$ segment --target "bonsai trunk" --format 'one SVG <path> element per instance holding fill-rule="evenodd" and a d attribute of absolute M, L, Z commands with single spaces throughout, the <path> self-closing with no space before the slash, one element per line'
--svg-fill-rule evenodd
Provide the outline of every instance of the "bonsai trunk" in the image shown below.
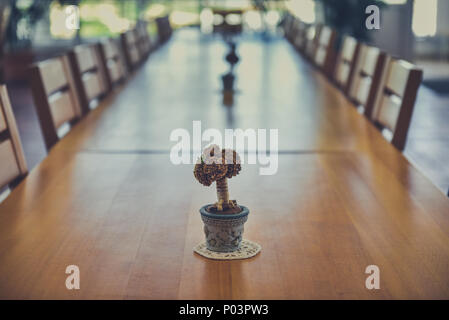
<path fill-rule="evenodd" d="M 225 208 L 229 207 L 228 206 L 229 200 L 228 186 L 226 177 L 223 178 L 216 181 L 217 194 L 218 202 Z"/>

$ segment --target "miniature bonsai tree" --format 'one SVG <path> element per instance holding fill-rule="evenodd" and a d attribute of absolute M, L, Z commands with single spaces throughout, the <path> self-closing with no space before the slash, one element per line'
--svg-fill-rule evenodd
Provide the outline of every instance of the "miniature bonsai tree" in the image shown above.
<path fill-rule="evenodd" d="M 237 205 L 236 200 L 229 200 L 227 179 L 237 175 L 241 169 L 240 158 L 236 151 L 229 149 L 220 150 L 220 147 L 216 145 L 211 145 L 205 149 L 195 165 L 194 172 L 195 178 L 202 184 L 209 187 L 215 180 L 216 184 L 218 202 L 209 208 L 209 211 L 223 213 L 237 213 L 241 210 Z"/>

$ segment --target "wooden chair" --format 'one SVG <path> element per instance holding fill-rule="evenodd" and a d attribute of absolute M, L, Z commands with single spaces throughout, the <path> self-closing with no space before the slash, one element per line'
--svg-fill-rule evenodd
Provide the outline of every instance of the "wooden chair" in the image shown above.
<path fill-rule="evenodd" d="M 296 30 L 296 34 L 292 42 L 294 46 L 299 52 L 303 53 L 305 49 L 307 38 L 306 33 L 307 29 L 307 25 L 304 23 L 298 20 Z"/>
<path fill-rule="evenodd" d="M 359 57 L 360 47 L 360 43 L 354 38 L 349 36 L 345 36 L 343 40 L 342 47 L 339 56 L 337 60 L 337 64 L 334 75 L 334 79 L 337 84 L 343 91 L 347 95 L 349 94 L 349 90 L 353 81 L 355 73 L 355 67 L 357 63 Z"/>
<path fill-rule="evenodd" d="M 388 65 L 384 80 L 381 85 L 380 96 L 372 114 L 373 121 L 378 125 L 391 131 L 392 135 L 391 143 L 398 149 L 402 151 L 405 146 L 406 139 L 415 103 L 417 92 L 422 80 L 422 71 L 412 64 L 406 61 L 402 60 L 391 59 L 388 63 Z"/>
<path fill-rule="evenodd" d="M 105 73 L 106 84 L 109 92 L 113 87 L 113 86 L 125 79 L 126 75 L 126 68 L 123 53 L 121 49 L 119 41 L 116 39 L 108 38 L 101 41 L 99 45 L 99 49 L 102 68 L 107 71 Z"/>
<path fill-rule="evenodd" d="M 360 44 L 359 51 L 359 56 L 355 64 L 353 80 L 349 85 L 348 91 L 350 100 L 364 109 L 364 114 L 369 118 L 371 118 L 372 111 L 378 98 L 381 82 L 384 75 L 387 58 L 387 54 L 376 47 L 369 46 L 364 44 Z"/>
<path fill-rule="evenodd" d="M 306 42 L 305 53 L 305 57 L 314 62 L 315 59 L 318 40 L 320 36 L 321 27 L 320 25 L 316 26 L 312 25 L 307 28 L 306 33 Z"/>
<path fill-rule="evenodd" d="M 290 25 L 289 33 L 287 39 L 292 43 L 294 43 L 294 41 L 299 30 L 299 28 L 300 20 L 296 18 L 292 18 Z"/>
<path fill-rule="evenodd" d="M 139 50 L 138 43 L 137 33 L 135 29 L 132 29 L 120 35 L 121 43 L 123 49 L 125 60 L 129 72 L 135 70 L 141 59 Z"/>
<path fill-rule="evenodd" d="M 58 129 L 67 123 L 72 124 L 82 117 L 82 112 L 79 97 L 73 77 L 69 61 L 67 55 L 62 56 L 46 60 L 31 67 L 30 72 L 30 79 L 32 92 L 41 128 L 44 138 L 47 150 L 51 149 L 59 139 L 58 133 Z"/>
<path fill-rule="evenodd" d="M 288 30 L 290 26 L 291 20 L 291 16 L 287 11 L 283 17 L 280 25 L 283 32 L 284 37 L 287 38 L 288 38 Z"/>
<path fill-rule="evenodd" d="M 335 55 L 334 45 L 336 37 L 336 31 L 327 26 L 322 26 L 317 39 L 315 52 L 314 59 L 315 64 L 328 75 L 332 74 L 333 63 Z"/>
<path fill-rule="evenodd" d="M 147 30 L 149 37 L 151 47 L 151 51 L 155 49 L 159 43 L 158 28 L 156 20 L 152 19 L 147 22 L 148 25 Z"/>
<path fill-rule="evenodd" d="M 151 43 L 147 28 L 148 28 L 148 23 L 145 21 L 141 20 L 137 23 L 136 27 L 136 31 L 137 41 L 140 56 L 142 60 L 148 57 L 149 54 L 151 50 Z"/>
<path fill-rule="evenodd" d="M 89 111 L 91 102 L 100 98 L 107 92 L 108 86 L 105 73 L 107 73 L 101 61 L 100 53 L 98 44 L 91 44 L 87 45 L 78 45 L 68 52 L 68 57 L 72 70 L 74 81 L 79 97 L 80 104 L 83 114 L 87 114 Z"/>
<path fill-rule="evenodd" d="M 173 31 L 170 22 L 169 17 L 168 15 L 163 17 L 159 17 L 155 19 L 157 25 L 159 42 L 162 43 L 166 42 L 171 36 Z"/>
<path fill-rule="evenodd" d="M 6 86 L 0 84 L 0 191 L 17 183 L 27 174 L 27 166 L 24 155 L 17 127 L 11 106 L 7 91 Z"/>

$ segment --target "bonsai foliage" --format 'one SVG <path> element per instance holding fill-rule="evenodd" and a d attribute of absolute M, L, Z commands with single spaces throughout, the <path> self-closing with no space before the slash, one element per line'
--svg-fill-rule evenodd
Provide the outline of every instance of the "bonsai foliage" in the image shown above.
<path fill-rule="evenodd" d="M 209 186 L 214 182 L 216 182 L 217 194 L 218 202 L 211 208 L 222 213 L 235 213 L 239 211 L 239 208 L 234 200 L 229 200 L 229 195 L 228 190 L 227 179 L 232 177 L 238 175 L 241 169 L 240 158 L 235 150 L 227 149 L 221 150 L 219 146 L 215 145 L 211 145 L 205 149 L 195 165 L 194 172 L 195 177 L 202 185 Z"/>

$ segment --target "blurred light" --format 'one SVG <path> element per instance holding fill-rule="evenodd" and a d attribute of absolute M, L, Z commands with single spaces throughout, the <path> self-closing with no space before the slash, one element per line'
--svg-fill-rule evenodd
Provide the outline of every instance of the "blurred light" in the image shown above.
<path fill-rule="evenodd" d="M 246 23 L 251 30 L 260 30 L 262 27 L 262 19 L 260 13 L 257 11 L 247 11 L 244 16 L 244 19 Z"/>
<path fill-rule="evenodd" d="M 91 21 L 98 21 L 105 25 L 111 33 L 120 33 L 125 31 L 130 28 L 131 23 L 128 19 L 120 17 L 118 7 L 110 3 L 105 3 L 91 4 L 87 3 L 80 6 L 80 15 L 81 19 Z"/>
<path fill-rule="evenodd" d="M 29 8 L 32 5 L 33 1 L 34 0 L 17 0 L 16 5 L 17 8 L 21 10 L 25 10 Z"/>
<path fill-rule="evenodd" d="M 195 13 L 180 11 L 176 11 L 175 9 L 170 15 L 170 21 L 173 25 L 178 26 L 184 26 L 191 25 L 199 23 L 199 14 Z"/>
<path fill-rule="evenodd" d="M 271 26 L 276 26 L 278 23 L 280 19 L 280 16 L 278 12 L 276 11 L 268 11 L 265 16 L 265 21 Z"/>
<path fill-rule="evenodd" d="M 230 25 L 236 25 L 241 24 L 242 20 L 241 15 L 237 14 L 227 14 L 225 18 L 226 23 Z"/>
<path fill-rule="evenodd" d="M 437 0 L 415 0 L 414 3 L 413 12 L 412 29 L 415 35 L 419 37 L 432 36 L 436 35 L 437 19 L 437 9 L 438 5 Z"/>
<path fill-rule="evenodd" d="M 252 0 L 208 0 L 208 5 L 212 7 L 217 7 L 229 9 L 240 9 L 251 8 L 252 6 Z"/>
<path fill-rule="evenodd" d="M 21 18 L 18 22 L 16 28 L 16 33 L 18 38 L 21 39 L 27 39 L 30 35 L 30 31 L 27 20 L 25 18 Z"/>
<path fill-rule="evenodd" d="M 152 19 L 163 16 L 166 12 L 166 8 L 164 5 L 160 4 L 152 4 L 145 13 L 145 15 L 148 19 Z"/>
<path fill-rule="evenodd" d="M 224 19 L 222 15 L 218 14 L 214 14 L 213 17 L 213 24 L 216 25 L 221 25 L 224 21 Z"/>
<path fill-rule="evenodd" d="M 67 16 L 65 12 L 66 6 L 62 6 L 55 2 L 51 4 L 49 13 L 50 25 L 50 34 L 55 38 L 69 39 L 73 38 L 76 34 L 76 30 L 68 29 L 66 26 L 66 20 Z"/>
<path fill-rule="evenodd" d="M 315 2 L 312 0 L 288 0 L 285 4 L 285 5 L 290 12 L 295 15 L 301 20 L 306 23 L 311 23 L 315 22 Z"/>
<path fill-rule="evenodd" d="M 383 0 L 384 3 L 391 5 L 401 5 L 406 3 L 408 1 L 406 0 Z"/>
<path fill-rule="evenodd" d="M 213 11 L 209 8 L 205 8 L 201 11 L 200 15 L 201 31 L 204 33 L 212 33 L 213 31 L 213 26 L 214 18 Z"/>

